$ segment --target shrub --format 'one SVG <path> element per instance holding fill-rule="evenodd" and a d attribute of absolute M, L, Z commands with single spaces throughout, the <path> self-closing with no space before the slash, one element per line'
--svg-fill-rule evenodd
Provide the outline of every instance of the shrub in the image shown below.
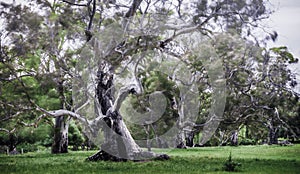
<path fill-rule="evenodd" d="M 244 138 L 240 140 L 239 145 L 255 145 L 256 144 L 255 140 L 246 138 Z"/>
<path fill-rule="evenodd" d="M 232 159 L 232 156 L 230 151 L 230 154 L 228 158 L 224 164 L 223 170 L 224 169 L 226 171 L 232 172 L 237 170 L 236 168 L 242 165 L 241 164 L 241 163 L 234 162 Z"/>
<path fill-rule="evenodd" d="M 22 143 L 18 145 L 17 146 L 17 151 L 20 152 L 21 152 L 21 150 L 22 148 L 24 153 L 30 152 L 34 152 L 38 150 L 38 146 L 36 144 Z"/>

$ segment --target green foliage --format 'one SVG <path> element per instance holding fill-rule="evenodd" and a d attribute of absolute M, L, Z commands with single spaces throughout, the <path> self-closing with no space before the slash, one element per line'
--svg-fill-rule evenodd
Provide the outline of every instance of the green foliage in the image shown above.
<path fill-rule="evenodd" d="M 176 110 L 172 109 L 173 97 L 178 98 L 179 94 L 179 90 L 174 82 L 169 79 L 167 75 L 159 71 L 155 70 L 159 64 L 154 61 L 149 63 L 148 69 L 149 71 L 141 73 L 140 76 L 144 78 L 142 78 L 142 82 L 144 89 L 145 93 L 140 96 L 132 96 L 128 98 L 129 102 L 128 105 L 133 107 L 137 112 L 142 113 L 148 112 L 147 108 L 151 108 L 149 100 L 150 95 L 154 92 L 160 91 L 166 98 L 166 102 L 167 104 L 166 109 L 161 117 L 156 121 L 152 125 L 148 135 L 151 140 L 157 135 L 162 135 L 172 127 L 175 123 L 178 115 Z M 139 131 L 144 130 L 144 126 L 140 125 L 132 124 L 131 125 L 129 121 L 127 124 L 134 138 L 139 139 L 147 139 L 147 135 L 145 131 Z M 125 112 L 128 117 L 132 115 L 131 111 L 125 108 Z M 151 103 L 154 104 L 156 103 Z"/>
<path fill-rule="evenodd" d="M 243 138 L 239 140 L 239 145 L 256 145 L 257 143 L 256 144 L 255 140 L 247 138 Z"/>
<path fill-rule="evenodd" d="M 76 125 L 74 121 L 72 121 L 69 126 L 69 130 L 68 135 L 69 145 L 72 145 L 76 147 L 76 148 L 81 145 L 84 141 L 84 138 L 82 134 L 80 129 L 78 128 L 81 128 L 77 125 Z"/>
<path fill-rule="evenodd" d="M 221 137 L 229 137 L 232 130 L 237 130 L 244 124 L 247 128 L 247 135 L 239 136 L 239 142 L 242 144 L 256 144 L 268 139 L 270 123 L 279 130 L 280 136 L 291 137 L 295 137 L 295 130 L 294 126 L 287 126 L 284 122 L 288 122 L 297 115 L 298 105 L 297 107 L 298 98 L 289 87 L 293 87 L 297 84 L 295 76 L 288 68 L 288 63 L 294 63 L 298 60 L 288 51 L 287 47 L 272 48 L 264 53 L 262 48 L 258 48 L 249 42 L 240 38 L 236 35 L 220 35 L 215 43 L 218 55 L 223 59 L 227 81 L 227 96 L 224 116 L 224 120 L 219 127 L 226 134 L 218 135 L 220 140 L 225 139 Z M 278 115 L 274 113 L 277 108 Z M 282 131 L 286 133 L 280 133 Z"/>
<path fill-rule="evenodd" d="M 38 150 L 38 146 L 47 147 L 51 146 L 52 142 L 52 127 L 47 124 L 43 124 L 36 128 L 30 127 L 17 127 L 18 131 L 17 132 L 12 134 L 8 134 L 3 132 L 0 132 L 0 142 L 1 146 L 4 146 L 17 149 L 20 153 L 22 148 L 24 153 L 29 152 L 33 152 L 37 150 Z"/>
<path fill-rule="evenodd" d="M 273 52 L 278 55 L 278 58 L 282 58 L 283 60 L 288 62 L 289 63 L 294 63 L 298 62 L 298 59 L 296 58 L 291 54 L 286 46 L 282 46 L 280 47 L 274 47 L 269 50 L 273 51 Z"/>
<path fill-rule="evenodd" d="M 17 146 L 17 148 L 16 148 L 19 153 L 21 153 L 23 149 L 23 154 L 24 153 L 33 152 L 36 152 L 38 150 L 38 146 L 35 144 L 31 144 L 24 142 L 26 143 L 22 143 Z"/>
<path fill-rule="evenodd" d="M 15 133 L 5 136 L 3 131 L 0 134 L 1 138 L 1 144 L 12 144 L 29 149 L 30 144 L 37 146 L 37 145 L 48 146 L 52 144 L 52 136 L 51 127 L 47 123 L 52 124 L 52 120 L 44 119 L 38 123 L 41 125 L 36 128 L 22 128 L 22 122 L 27 123 L 32 123 L 41 113 L 36 110 L 34 103 L 47 110 L 63 109 L 62 106 L 70 107 L 71 103 L 71 78 L 70 74 L 73 72 L 77 59 L 78 52 L 77 48 L 84 37 L 84 33 L 80 34 L 77 31 L 84 31 L 84 20 L 81 15 L 81 11 L 74 9 L 69 5 L 57 1 L 53 2 L 45 1 L 30 1 L 21 5 L 6 5 L 1 3 L 1 19 L 3 19 L 3 28 L 5 28 L 6 38 L 1 35 L 0 86 L 0 119 L 6 120 L 0 123 L 0 127 L 10 130 L 16 129 Z M 63 89 L 59 92 L 58 87 L 58 83 L 62 83 Z M 76 39 L 76 47 L 69 46 L 75 43 Z M 19 114 L 15 117 L 11 117 L 15 114 Z M 10 140 L 10 136 L 15 138 Z"/>

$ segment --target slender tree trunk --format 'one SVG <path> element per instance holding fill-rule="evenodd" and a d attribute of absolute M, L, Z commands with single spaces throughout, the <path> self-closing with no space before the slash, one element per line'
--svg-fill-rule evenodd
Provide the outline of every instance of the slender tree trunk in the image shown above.
<path fill-rule="evenodd" d="M 151 125 L 152 127 L 156 143 L 156 147 L 159 148 L 166 148 L 169 146 L 165 143 L 163 144 L 162 140 L 160 138 L 157 133 L 157 125 L 153 124 Z"/>
<path fill-rule="evenodd" d="M 145 125 L 144 128 L 147 136 L 146 147 L 147 145 L 147 150 L 150 151 L 151 151 L 151 147 L 150 132 L 150 125 Z"/>
<path fill-rule="evenodd" d="M 155 134 L 155 138 L 156 142 L 158 148 L 168 148 L 167 144 L 164 145 L 161 140 L 157 134 Z"/>
<path fill-rule="evenodd" d="M 250 139 L 249 134 L 249 129 L 246 123 L 245 130 L 246 128 L 245 134 L 245 138 Z"/>
<path fill-rule="evenodd" d="M 186 148 L 185 140 L 186 138 L 185 139 L 184 123 L 185 118 L 184 117 L 185 113 L 184 115 L 184 107 L 182 103 L 180 104 L 176 104 L 178 107 L 178 112 L 179 118 L 177 124 L 179 131 L 179 133 L 177 135 L 176 144 L 176 148 Z M 185 95 L 182 95 L 179 97 L 184 98 L 185 98 Z M 175 98 L 174 101 L 175 102 L 176 102 Z"/>
<path fill-rule="evenodd" d="M 231 139 L 231 145 L 233 146 L 237 146 L 238 144 L 238 132 L 240 131 L 236 130 L 232 132 Z"/>

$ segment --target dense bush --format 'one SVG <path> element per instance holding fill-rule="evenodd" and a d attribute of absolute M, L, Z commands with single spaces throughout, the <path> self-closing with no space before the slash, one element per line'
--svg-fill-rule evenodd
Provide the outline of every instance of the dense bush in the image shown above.
<path fill-rule="evenodd" d="M 75 124 L 75 122 L 71 122 L 69 127 L 68 138 L 70 147 L 71 146 L 73 146 L 72 150 L 78 150 L 80 145 L 81 146 L 84 142 L 84 137 L 82 133 L 81 132 L 80 127 Z"/>
<path fill-rule="evenodd" d="M 4 133 L 0 133 L 0 142 L 1 146 L 3 146 L 1 149 L 1 153 L 4 152 L 3 147 L 7 147 L 12 151 L 15 147 L 20 153 L 22 148 L 24 153 L 25 152 L 30 152 L 35 151 L 37 150 L 37 146 L 43 146 L 47 147 L 51 146 L 52 142 L 52 127 L 47 124 L 43 124 L 36 128 L 30 127 L 19 128 L 15 133 L 10 134 Z"/>

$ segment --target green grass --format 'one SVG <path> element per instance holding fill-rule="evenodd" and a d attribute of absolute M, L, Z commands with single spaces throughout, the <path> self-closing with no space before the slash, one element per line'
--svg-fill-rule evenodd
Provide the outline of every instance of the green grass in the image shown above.
<path fill-rule="evenodd" d="M 58 174 L 69 173 L 73 174 L 80 173 L 131 173 L 140 173 L 144 174 L 151 173 L 157 174 L 164 173 L 174 173 L 178 174 L 185 173 L 229 173 L 222 170 L 222 168 L 231 151 L 233 160 L 242 164 L 235 173 L 251 173 L 256 174 L 260 173 L 265 174 L 267 173 L 274 174 L 288 173 L 286 174 L 300 173 L 300 145 L 296 145 L 292 146 L 250 146 L 228 147 L 208 147 L 202 148 L 176 149 L 168 152 L 172 159 L 165 161 L 133 162 L 86 162 L 84 159 L 96 151 L 80 152 L 71 152 L 67 154 L 53 155 L 48 152 L 39 152 L 13 156 L 0 155 L 0 174 L 13 173 L 40 173 L 44 174 L 51 173 L 60 173 Z M 162 150 L 156 149 L 157 152 Z"/>

